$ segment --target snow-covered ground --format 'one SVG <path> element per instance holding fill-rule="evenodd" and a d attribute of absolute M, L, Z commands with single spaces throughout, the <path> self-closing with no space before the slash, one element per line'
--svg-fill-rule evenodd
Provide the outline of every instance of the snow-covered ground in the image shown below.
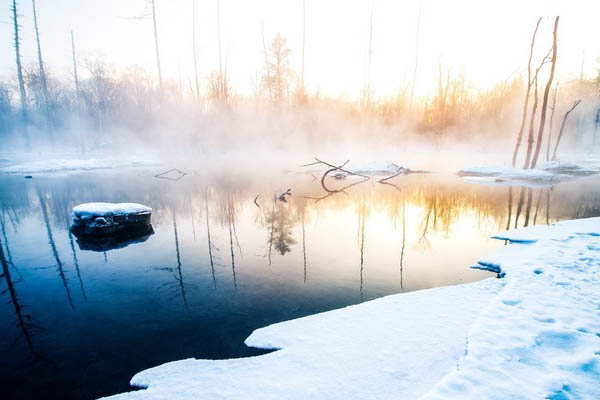
<path fill-rule="evenodd" d="M 30 174 L 53 173 L 70 173 L 95 170 L 120 168 L 156 166 L 160 164 L 149 158 L 118 158 L 91 154 L 85 157 L 71 154 L 54 155 L 47 157 L 43 155 L 33 155 L 29 154 L 16 157 L 10 155 L 0 158 L 0 173 L 13 174 Z"/>
<path fill-rule="evenodd" d="M 139 373 L 133 377 L 131 384 L 146 389 L 115 395 L 112 399 L 382 399 L 392 398 L 413 399 L 600 399 L 600 217 L 559 223 L 550 227 L 537 226 L 502 233 L 495 237 L 512 243 L 478 262 L 477 267 L 506 273 L 504 279 L 488 279 L 470 284 L 426 290 L 390 296 L 350 307 L 277 324 L 256 330 L 245 342 L 250 346 L 280 350 L 258 357 L 224 360 L 200 360 L 190 359 L 168 363 Z"/>

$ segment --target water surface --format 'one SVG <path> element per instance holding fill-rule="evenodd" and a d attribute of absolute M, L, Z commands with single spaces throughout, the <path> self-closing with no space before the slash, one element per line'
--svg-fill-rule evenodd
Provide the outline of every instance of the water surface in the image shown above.
<path fill-rule="evenodd" d="M 256 355 L 264 352 L 244 346 L 243 341 L 254 329 L 278 322 L 346 306 L 395 293 L 475 281 L 493 275 L 468 268 L 479 258 L 504 245 L 488 236 L 510 227 L 600 215 L 600 183 L 593 177 L 551 187 L 535 188 L 475 185 L 451 175 L 422 174 L 398 177 L 386 183 L 328 180 L 327 192 L 320 184 L 319 172 L 276 172 L 259 176 L 229 172 L 209 175 L 193 170 L 179 180 L 157 178 L 155 170 L 138 169 L 66 175 L 0 176 L 0 207 L 2 271 L 0 313 L 0 381 L 4 398 L 88 399 L 129 390 L 128 380 L 138 371 L 170 361 L 191 357 L 217 359 Z M 68 233 L 72 206 L 89 201 L 140 202 L 153 208 L 153 233 L 131 243 L 85 243 Z M 291 188 L 284 202 L 275 198 Z"/>

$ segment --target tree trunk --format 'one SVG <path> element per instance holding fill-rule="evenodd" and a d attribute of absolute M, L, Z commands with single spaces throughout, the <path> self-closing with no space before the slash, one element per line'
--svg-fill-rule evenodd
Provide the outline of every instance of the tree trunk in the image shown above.
<path fill-rule="evenodd" d="M 552 159 L 553 161 L 556 159 L 556 155 L 558 147 L 560 143 L 567 118 L 570 113 L 578 106 L 581 101 L 582 100 L 577 100 L 571 108 L 565 113 L 561 126 L 557 140 L 553 153 Z"/>
<path fill-rule="evenodd" d="M 194 68 L 195 80 L 196 98 L 199 102 L 200 97 L 199 92 L 198 70 L 197 63 L 196 42 L 196 38 L 195 7 L 195 0 L 192 0 L 192 36 L 193 50 Z"/>
<path fill-rule="evenodd" d="M 40 39 L 38 26 L 37 21 L 36 3 L 35 0 L 32 0 L 32 4 L 34 20 L 34 24 L 37 46 L 37 52 L 40 78 L 44 100 L 44 106 L 45 108 L 47 121 L 51 123 L 52 119 L 50 108 L 50 99 L 47 86 L 47 80 L 45 72 L 41 49 Z"/>
<path fill-rule="evenodd" d="M 419 39 L 421 18 L 422 10 L 423 0 L 420 0 L 419 11 L 417 20 L 415 46 L 415 61 L 412 80 L 410 97 L 409 104 L 409 110 L 413 109 L 412 108 L 417 77 L 418 66 L 419 60 Z"/>
<path fill-rule="evenodd" d="M 557 56 L 557 34 L 559 19 L 558 15 L 555 20 L 553 36 L 552 61 L 550 75 L 547 83 L 545 88 L 541 112 L 540 123 L 535 151 L 533 159 L 531 165 L 531 169 L 535 168 L 539 155 L 541 147 L 545 125 L 549 93 L 551 88 L 554 76 L 555 69 Z"/>
<path fill-rule="evenodd" d="M 220 12 L 220 0 L 217 0 L 217 17 L 218 39 L 218 44 L 219 66 L 219 92 L 220 100 L 224 100 L 223 76 L 222 61 L 221 38 Z"/>
<path fill-rule="evenodd" d="M 158 78 L 159 82 L 159 88 L 162 96 L 162 78 L 160 58 L 159 50 L 159 46 L 157 30 L 156 16 L 155 7 L 155 0 L 152 0 L 152 6 L 153 26 L 154 32 L 155 46 L 157 65 Z"/>
<path fill-rule="evenodd" d="M 12 11 L 13 15 L 14 35 L 14 42 L 16 57 L 17 74 L 18 78 L 19 85 L 21 106 L 22 118 L 25 140 L 27 145 L 29 144 L 29 140 L 26 127 L 28 118 L 27 113 L 27 99 L 24 80 L 23 77 L 21 61 L 20 50 L 19 28 L 18 19 L 16 0 L 13 0 Z"/>
<path fill-rule="evenodd" d="M 551 113 L 549 129 L 548 136 L 546 154 L 546 161 L 550 161 L 550 148 L 552 136 L 553 120 L 555 112 L 556 105 L 556 101 L 558 86 L 558 82 L 556 83 L 553 95 L 553 102 L 551 108 Z"/>
<path fill-rule="evenodd" d="M 371 107 L 371 77 L 372 55 L 372 43 L 373 21 L 373 13 L 374 1 L 372 0 L 371 4 L 370 23 L 369 36 L 368 59 L 367 74 L 367 79 L 365 93 L 365 105 L 368 111 Z"/>
<path fill-rule="evenodd" d="M 301 90 L 301 94 L 304 98 L 304 81 L 305 59 L 305 40 L 306 24 L 305 26 L 306 18 L 306 2 L 307 1 L 303 0 L 303 23 L 302 44 L 302 54 L 301 75 L 301 85 L 300 83 Z"/>
<path fill-rule="evenodd" d="M 535 118 L 537 110 L 538 102 L 538 88 L 537 71 L 534 80 L 535 89 L 534 92 L 534 101 L 531 115 L 530 119 L 528 139 L 528 143 L 525 162 L 523 168 L 523 169 L 527 169 L 529 165 L 533 148 L 534 138 L 534 126 Z"/>
<path fill-rule="evenodd" d="M 525 98 L 525 102 L 523 108 L 522 117 L 522 121 L 518 133 L 517 140 L 513 154 L 512 161 L 512 167 L 514 168 L 516 164 L 516 160 L 519 149 L 521 143 L 525 125 L 527 116 L 527 111 L 532 83 L 531 78 L 531 65 L 537 32 L 542 18 L 540 17 L 537 22 L 533 35 L 530 47 L 530 53 L 528 63 L 528 77 L 527 88 Z"/>
<path fill-rule="evenodd" d="M 81 105 L 80 90 L 78 76 L 76 57 L 75 45 L 74 38 L 74 34 L 72 30 L 71 33 L 72 56 L 73 62 L 73 71 L 75 86 L 76 97 L 77 103 L 77 113 L 78 124 L 80 123 L 81 113 Z M 81 149 L 82 153 L 85 153 L 85 144 L 81 127 L 82 126 L 78 126 L 80 141 Z"/>

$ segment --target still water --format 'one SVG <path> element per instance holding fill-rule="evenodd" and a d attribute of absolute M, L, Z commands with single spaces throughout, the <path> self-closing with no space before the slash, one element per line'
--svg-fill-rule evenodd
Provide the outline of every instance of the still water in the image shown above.
<path fill-rule="evenodd" d="M 451 175 L 419 174 L 399 177 L 386 183 L 330 180 L 327 193 L 321 185 L 318 173 L 279 172 L 261 175 L 190 173 L 156 178 L 157 170 L 137 170 L 41 176 L 0 176 L 0 206 L 2 275 L 0 281 L 0 388 L 4 399 L 54 398 L 61 399 L 89 399 L 133 389 L 127 383 L 136 372 L 169 361 L 191 357 L 217 359 L 257 355 L 265 352 L 247 347 L 242 342 L 254 329 L 282 321 L 347 306 L 390 294 L 474 281 L 494 275 L 468 268 L 479 258 L 505 244 L 488 236 L 506 228 L 600 215 L 600 180 L 592 177 L 550 187 L 535 188 L 475 185 Z M 85 243 L 68 233 L 72 206 L 90 201 L 137 202 L 153 207 L 153 233 L 129 242 Z M 273 198 L 291 189 L 284 202 Z"/>

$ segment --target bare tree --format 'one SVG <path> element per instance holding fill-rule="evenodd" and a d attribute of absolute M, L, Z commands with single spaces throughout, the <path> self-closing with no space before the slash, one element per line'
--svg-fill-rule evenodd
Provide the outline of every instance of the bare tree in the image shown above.
<path fill-rule="evenodd" d="M 549 161 L 550 159 L 550 148 L 552 136 L 553 121 L 555 112 L 557 92 L 559 84 L 558 81 L 555 86 L 555 88 L 553 92 L 553 98 L 552 102 L 551 111 L 550 121 L 548 135 L 546 154 L 546 160 Z"/>
<path fill-rule="evenodd" d="M 414 67 L 409 104 L 409 109 L 411 109 L 413 104 L 414 93 L 416 84 L 418 67 L 419 61 L 419 51 L 420 27 L 423 1 L 421 0 L 419 7 L 419 11 L 417 21 L 416 32 L 415 55 L 415 63 Z"/>
<path fill-rule="evenodd" d="M 196 16 L 195 9 L 195 0 L 192 0 L 192 37 L 193 51 L 194 67 L 195 81 L 196 97 L 198 101 L 200 98 L 199 88 L 198 73 L 197 61 L 196 44 L 196 31 L 195 14 Z"/>
<path fill-rule="evenodd" d="M 557 141 L 555 145 L 553 153 L 552 160 L 555 160 L 558 147 L 560 143 L 567 118 L 570 113 L 580 104 L 581 100 L 576 100 L 578 101 L 575 101 L 572 107 L 565 113 L 557 139 Z"/>
<path fill-rule="evenodd" d="M 540 123 L 535 151 L 531 165 L 531 168 L 535 168 L 541 148 L 546 118 L 549 94 L 553 81 L 557 57 L 557 33 L 559 20 L 560 16 L 557 16 L 555 20 L 553 35 L 552 58 L 551 71 L 545 88 L 541 112 Z"/>
<path fill-rule="evenodd" d="M 302 47 L 301 68 L 300 91 L 300 95 L 304 100 L 305 96 L 304 76 L 305 66 L 305 44 L 306 22 L 306 2 L 307 1 L 303 0 L 303 20 L 302 43 Z"/>
<path fill-rule="evenodd" d="M 543 66 L 548 60 L 549 52 L 544 58 L 538 67 L 536 68 L 533 80 L 535 88 L 534 91 L 534 101 L 531 114 L 529 128 L 528 139 L 528 143 L 525 162 L 523 168 L 527 169 L 529 165 L 533 148 L 534 138 L 534 128 L 535 118 L 537 111 L 539 97 L 538 96 L 538 76 L 540 71 Z"/>
<path fill-rule="evenodd" d="M 39 72 L 40 82 L 44 100 L 44 104 L 46 113 L 47 120 L 51 121 L 50 103 L 50 99 L 48 91 L 47 80 L 42 56 L 40 39 L 38 26 L 37 19 L 36 4 L 35 0 L 32 0 L 33 13 L 34 19 L 34 24 L 37 46 L 37 52 L 39 68 Z"/>
<path fill-rule="evenodd" d="M 13 0 L 12 4 L 12 8 L 14 32 L 14 44 L 16 56 L 17 75 L 19 83 L 20 97 L 22 117 L 24 126 L 27 122 L 27 97 L 25 87 L 21 62 L 19 33 L 20 27 L 18 23 L 18 16 L 16 0 Z M 25 131 L 25 138 L 27 142 L 28 140 L 26 130 Z"/>
<path fill-rule="evenodd" d="M 537 22 L 536 25 L 531 42 L 530 49 L 528 64 L 528 81 L 522 115 L 522 119 L 520 127 L 518 132 L 516 145 L 513 153 L 512 162 L 512 166 L 515 167 L 517 155 L 521 144 L 522 138 L 527 117 L 527 112 L 531 88 L 533 84 L 531 77 L 531 62 L 533 57 L 533 53 L 535 45 L 535 41 L 540 22 L 542 18 L 540 17 Z"/>
<path fill-rule="evenodd" d="M 368 54 L 367 77 L 366 85 L 365 90 L 365 105 L 367 109 L 371 109 L 371 79 L 372 57 L 372 44 L 373 22 L 373 16 L 374 0 L 371 1 L 370 22 L 369 35 Z"/>
<path fill-rule="evenodd" d="M 155 0 L 151 0 L 152 11 L 153 25 L 155 44 L 156 59 L 157 63 L 157 67 L 159 86 L 160 91 L 162 92 L 162 78 L 159 48 L 156 17 L 155 4 Z"/>
<path fill-rule="evenodd" d="M 80 91 L 78 75 L 76 56 L 75 44 L 73 31 L 71 31 L 72 56 L 73 62 L 73 71 L 75 86 L 75 88 L 77 104 L 78 111 L 79 111 L 81 106 Z"/>

